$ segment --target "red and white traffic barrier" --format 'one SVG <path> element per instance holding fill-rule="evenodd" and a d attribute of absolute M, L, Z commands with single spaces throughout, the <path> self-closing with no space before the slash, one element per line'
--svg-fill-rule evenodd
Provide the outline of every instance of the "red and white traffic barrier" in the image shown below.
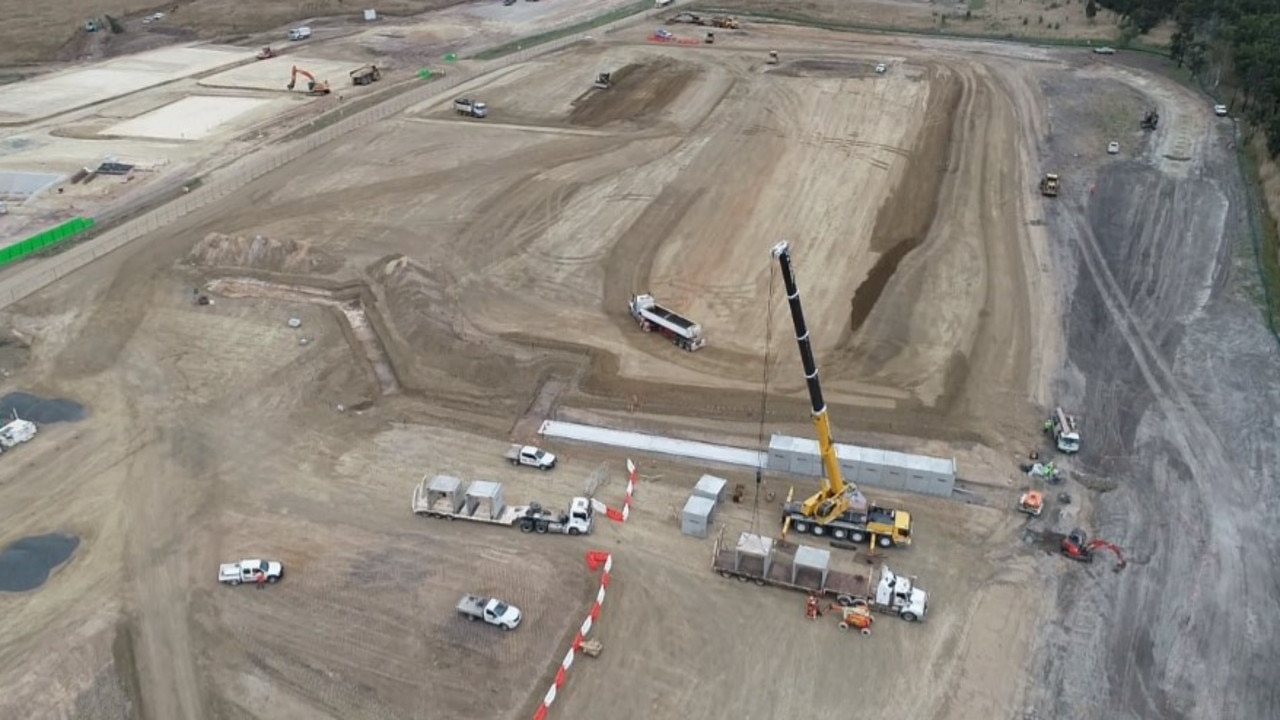
<path fill-rule="evenodd" d="M 571 646 L 557 671 L 552 685 L 548 690 L 539 709 L 535 712 L 534 720 L 546 720 L 551 706 L 566 682 L 568 670 L 572 667 L 574 661 L 594 623 L 598 619 L 610 580 L 610 574 L 612 566 L 612 555 L 603 551 L 588 551 L 587 556 L 588 567 L 594 571 L 604 567 L 598 591 L 589 614 L 583 622 Z M 635 467 L 628 461 L 629 468 Z"/>
<path fill-rule="evenodd" d="M 638 467 L 629 459 L 627 460 L 628 480 L 623 506 L 621 511 L 605 506 L 605 510 L 607 517 L 618 522 L 624 522 L 628 519 L 633 500 L 634 490 L 638 480 Z"/>

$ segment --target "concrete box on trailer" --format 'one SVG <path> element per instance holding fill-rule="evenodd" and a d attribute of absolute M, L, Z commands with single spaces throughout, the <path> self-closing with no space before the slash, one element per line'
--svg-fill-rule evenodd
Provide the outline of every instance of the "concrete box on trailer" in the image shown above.
<path fill-rule="evenodd" d="M 685 505 L 681 515 L 681 527 L 682 533 L 696 537 L 704 538 L 708 536 L 713 520 L 715 500 L 697 495 L 691 495 Z"/>
<path fill-rule="evenodd" d="M 723 503 L 725 497 L 727 484 L 725 479 L 709 475 L 703 475 L 695 486 L 693 493 L 694 496 L 705 497 L 712 500 L 717 504 Z"/>

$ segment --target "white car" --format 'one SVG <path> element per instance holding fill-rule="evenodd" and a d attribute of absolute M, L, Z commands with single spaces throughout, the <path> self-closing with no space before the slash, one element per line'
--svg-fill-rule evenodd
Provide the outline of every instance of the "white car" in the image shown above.
<path fill-rule="evenodd" d="M 1120 144 L 1116 141 L 1111 141 L 1107 147 L 1107 154 L 1118 154 L 1120 150 Z"/>
<path fill-rule="evenodd" d="M 234 586 L 244 583 L 257 582 L 260 574 L 265 582 L 274 583 L 280 580 L 283 575 L 282 563 L 275 561 L 268 561 L 257 559 L 249 559 L 233 563 L 229 563 L 220 565 L 218 578 L 219 582 Z"/>
<path fill-rule="evenodd" d="M 1225 117 L 1228 113 L 1228 109 L 1226 105 L 1216 104 L 1213 108 L 1215 115 L 1221 117 Z"/>
<path fill-rule="evenodd" d="M 1097 47 L 1092 51 L 1096 54 L 1105 55 L 1112 55 L 1116 54 L 1116 50 L 1113 48 L 1105 46 L 1101 47 Z"/>
<path fill-rule="evenodd" d="M 884 74 L 887 70 L 887 66 L 882 63 L 875 65 L 875 72 L 878 74 Z"/>

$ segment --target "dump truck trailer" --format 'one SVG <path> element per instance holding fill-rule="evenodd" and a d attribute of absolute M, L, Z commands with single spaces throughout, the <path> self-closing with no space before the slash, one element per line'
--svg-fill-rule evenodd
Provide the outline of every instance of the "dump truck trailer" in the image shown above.
<path fill-rule="evenodd" d="M 633 296 L 629 303 L 629 311 L 644 332 L 658 332 L 678 346 L 689 351 L 696 351 L 705 345 L 706 339 L 699 324 L 677 313 L 658 304 L 652 295 L 646 293 Z"/>
<path fill-rule="evenodd" d="M 510 527 L 518 527 L 524 532 L 582 535 L 590 533 L 593 527 L 593 510 L 590 500 L 584 497 L 573 497 L 568 511 L 555 512 L 545 509 L 537 503 L 509 507 L 505 502 L 501 483 L 481 480 L 474 481 L 463 492 L 461 479 L 441 474 L 433 478 L 424 478 L 415 488 L 412 499 L 412 510 L 416 515 L 451 520 L 463 520 Z"/>
<path fill-rule="evenodd" d="M 915 586 L 913 579 L 894 574 L 887 566 L 869 569 L 867 576 L 830 569 L 831 550 L 797 544 L 794 553 L 781 552 L 775 539 L 751 533 L 741 533 L 735 548 L 724 547 L 723 529 L 717 539 L 713 553 L 712 569 L 723 577 L 794 590 L 832 598 L 840 605 L 846 607 L 864 606 L 877 612 L 896 615 L 907 621 L 922 621 L 928 612 L 928 597 L 925 591 Z"/>

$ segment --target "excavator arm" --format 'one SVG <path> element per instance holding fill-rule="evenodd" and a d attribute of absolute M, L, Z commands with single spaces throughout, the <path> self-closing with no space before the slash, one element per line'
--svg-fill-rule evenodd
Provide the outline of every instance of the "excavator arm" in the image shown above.
<path fill-rule="evenodd" d="M 812 415 L 817 434 L 824 474 L 819 491 L 808 497 L 801 504 L 802 513 L 820 524 L 829 523 L 848 511 L 853 504 L 861 513 L 867 510 L 867 502 L 854 484 L 845 480 L 841 471 L 832 435 L 829 414 L 822 392 L 807 327 L 791 262 L 788 241 L 781 241 L 772 248 L 772 256 L 779 262 L 811 402 Z"/>
<path fill-rule="evenodd" d="M 1112 570 L 1118 572 L 1122 570 L 1127 566 L 1127 562 L 1120 548 L 1116 545 L 1104 540 L 1096 539 L 1089 542 L 1086 547 L 1087 550 L 1090 554 L 1097 549 L 1106 549 L 1111 551 L 1116 557 L 1117 561 Z"/>

